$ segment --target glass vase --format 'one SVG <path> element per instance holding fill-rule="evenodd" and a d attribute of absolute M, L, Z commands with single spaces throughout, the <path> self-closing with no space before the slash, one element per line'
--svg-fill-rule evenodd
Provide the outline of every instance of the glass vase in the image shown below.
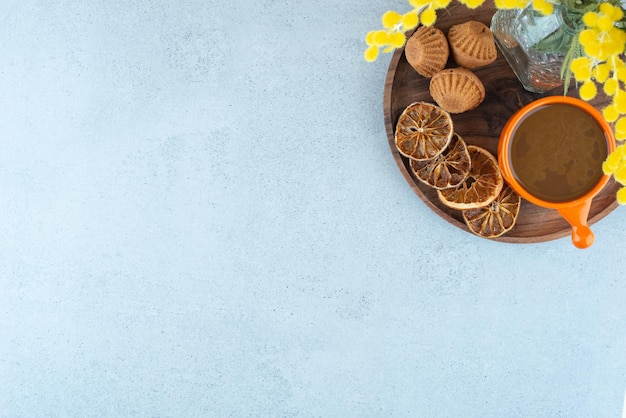
<path fill-rule="evenodd" d="M 565 57 L 571 45 L 575 30 L 567 15 L 567 9 L 562 5 L 555 5 L 553 13 L 549 15 L 545 15 L 533 9 L 532 4 L 523 9 L 498 10 L 493 16 L 490 27 L 498 47 L 524 88 L 528 91 L 536 93 L 542 93 L 562 85 L 561 69 Z"/>

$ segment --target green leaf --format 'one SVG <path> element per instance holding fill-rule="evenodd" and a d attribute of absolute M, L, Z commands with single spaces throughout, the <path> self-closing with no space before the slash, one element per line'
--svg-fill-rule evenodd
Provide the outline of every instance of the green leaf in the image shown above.
<path fill-rule="evenodd" d="M 571 62 L 575 59 L 583 55 L 583 51 L 582 46 L 579 41 L 579 36 L 580 32 L 577 32 L 572 39 L 570 47 L 565 56 L 562 64 L 561 71 L 561 77 L 564 81 L 564 95 L 567 95 L 572 75 L 571 66 Z"/>
<path fill-rule="evenodd" d="M 567 31 L 561 28 L 559 28 L 534 45 L 535 49 L 541 52 L 561 53 L 565 54 L 568 51 L 571 39 L 571 34 Z"/>

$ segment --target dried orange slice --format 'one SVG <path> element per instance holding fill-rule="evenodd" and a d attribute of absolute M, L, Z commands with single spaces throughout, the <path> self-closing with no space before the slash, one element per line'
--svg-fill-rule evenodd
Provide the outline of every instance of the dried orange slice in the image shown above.
<path fill-rule="evenodd" d="M 454 133 L 451 142 L 444 151 L 432 159 L 423 161 L 411 160 L 410 167 L 414 175 L 421 181 L 437 189 L 443 189 L 457 186 L 463 182 L 469 173 L 470 169 L 470 158 L 467 146 L 463 140 L 458 134 Z"/>
<path fill-rule="evenodd" d="M 486 238 L 494 238 L 502 235 L 512 229 L 515 224 L 519 212 L 521 200 L 519 196 L 506 184 L 505 184 L 502 190 L 494 201 L 486 206 L 479 208 L 463 210 L 462 213 L 464 219 L 471 232 L 479 236 Z"/>
<path fill-rule="evenodd" d="M 468 145 L 471 162 L 470 172 L 464 181 L 458 186 L 454 188 L 450 188 L 437 191 L 440 200 L 446 205 L 452 208 L 461 210 L 482 207 L 491 203 L 498 195 L 502 189 L 504 182 L 496 159 L 486 150 L 480 147 L 473 145 Z"/>
<path fill-rule="evenodd" d="M 449 113 L 434 104 L 423 102 L 417 102 L 408 106 L 400 116 L 396 127 L 395 140 L 396 147 L 401 154 L 409 158 L 420 161 L 429 160 L 437 156 L 447 147 L 451 140 L 453 132 L 453 126 L 452 119 Z"/>

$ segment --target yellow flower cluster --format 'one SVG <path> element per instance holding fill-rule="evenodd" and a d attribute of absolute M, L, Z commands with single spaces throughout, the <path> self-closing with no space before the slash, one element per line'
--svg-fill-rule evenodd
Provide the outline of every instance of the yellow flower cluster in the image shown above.
<path fill-rule="evenodd" d="M 609 122 L 614 124 L 616 139 L 620 141 L 626 140 L 626 69 L 626 63 L 620 56 L 624 53 L 626 41 L 626 32 L 616 27 L 614 23 L 625 17 L 622 9 L 609 3 L 602 3 L 597 12 L 588 12 L 582 17 L 586 28 L 579 34 L 579 40 L 585 55 L 577 58 L 572 61 L 570 68 L 577 82 L 581 83 L 579 90 L 579 96 L 586 101 L 592 100 L 598 93 L 597 85 L 601 85 L 604 93 L 611 98 L 611 102 L 602 110 L 604 118 Z M 613 175 L 616 181 L 626 186 L 626 149 L 625 145 L 620 145 L 607 159 L 603 165 L 603 169 L 606 174 Z M 626 204 L 626 187 L 623 187 L 617 194 L 617 199 L 620 204 Z"/>
<path fill-rule="evenodd" d="M 425 26 L 432 26 L 436 21 L 437 17 L 436 10 L 446 8 L 452 0 L 407 0 L 412 7 L 411 10 L 403 14 L 390 10 L 384 13 L 382 20 L 383 29 L 368 32 L 365 39 L 368 46 L 364 53 L 365 60 L 371 62 L 376 60 L 382 47 L 383 52 L 387 53 L 403 46 L 406 41 L 405 33 L 421 24 Z M 498 9 L 504 9 L 523 8 L 532 2 L 533 8 L 547 15 L 553 12 L 553 6 L 550 0 L 495 0 L 495 4 Z M 457 0 L 472 10 L 484 4 L 485 0 Z"/>
<path fill-rule="evenodd" d="M 616 147 L 615 151 L 610 154 L 603 164 L 603 171 L 607 174 L 612 174 L 615 180 L 623 186 L 617 191 L 616 197 L 619 204 L 626 204 L 626 179 L 626 145 L 623 144 Z"/>
<path fill-rule="evenodd" d="M 402 15 L 397 12 L 389 10 L 382 17 L 382 24 L 385 29 L 374 31 L 370 31 L 366 36 L 366 42 L 368 46 L 364 54 L 365 60 L 369 62 L 375 61 L 379 54 L 379 48 L 384 48 L 384 52 L 389 52 L 395 49 L 403 46 L 406 40 L 405 32 L 414 28 L 418 25 L 420 21 L 418 12 L 413 10 Z M 424 17 L 421 22 L 424 24 Z"/>
<path fill-rule="evenodd" d="M 386 53 L 403 46 L 406 40 L 405 32 L 415 28 L 420 23 L 425 26 L 430 26 L 434 24 L 436 20 L 436 10 L 447 7 L 451 0 L 409 0 L 409 4 L 414 8 L 408 12 L 403 14 L 390 10 L 383 14 L 382 19 L 382 25 L 384 29 L 369 32 L 366 36 L 366 43 L 368 46 L 364 54 L 365 60 L 369 62 L 375 61 L 379 54 L 380 48 Z M 485 0 L 480 0 L 481 5 Z"/>
<path fill-rule="evenodd" d="M 583 21 L 586 27 L 579 35 L 579 41 L 583 48 L 585 55 L 573 60 L 570 67 L 576 80 L 582 84 L 579 90 L 579 94 L 582 99 L 587 101 L 593 99 L 597 93 L 596 82 L 603 85 L 603 89 L 606 94 L 613 97 L 613 101 L 603 112 L 608 122 L 615 122 L 621 114 L 626 114 L 626 92 L 620 87 L 620 83 L 626 82 L 626 65 L 619 55 L 623 53 L 626 40 L 626 32 L 615 27 L 615 22 L 620 20 L 623 16 L 623 10 L 608 3 L 601 3 L 598 12 L 587 12 L 583 17 Z M 626 131 L 624 131 L 620 139 L 626 139 Z"/>

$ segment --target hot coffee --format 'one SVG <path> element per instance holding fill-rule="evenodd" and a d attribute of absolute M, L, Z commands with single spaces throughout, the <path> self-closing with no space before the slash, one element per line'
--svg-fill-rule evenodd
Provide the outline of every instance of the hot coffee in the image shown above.
<path fill-rule="evenodd" d="M 530 112 L 521 119 L 511 134 L 511 142 L 508 149 L 511 170 L 514 177 L 527 192 L 543 200 L 551 202 L 566 202 L 580 198 L 593 189 L 603 176 L 602 165 L 608 154 L 608 143 L 602 126 L 587 112 L 579 107 L 563 103 L 544 104 Z"/>

